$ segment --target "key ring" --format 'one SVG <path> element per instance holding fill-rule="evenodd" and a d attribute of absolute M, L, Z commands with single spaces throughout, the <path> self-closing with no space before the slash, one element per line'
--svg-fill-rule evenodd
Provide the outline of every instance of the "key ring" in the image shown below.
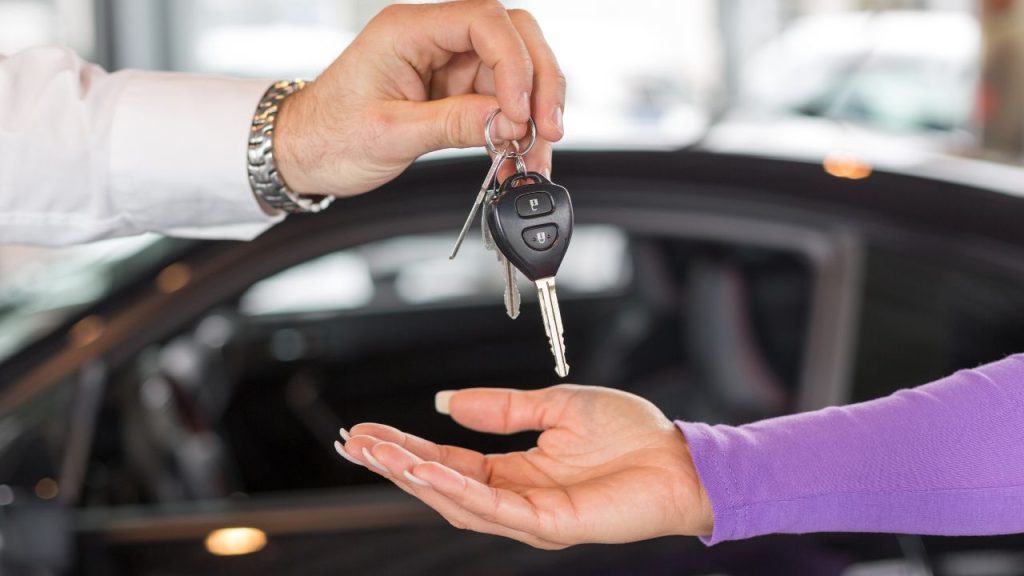
<path fill-rule="evenodd" d="M 514 158 L 516 169 L 521 175 L 526 176 L 528 171 L 524 159 L 525 152 L 520 154 L 519 149 L 519 145 L 518 141 L 512 141 L 511 145 L 515 149 L 515 153 L 508 153 L 506 148 L 506 157 Z"/>
<path fill-rule="evenodd" d="M 494 120 L 501 111 L 500 107 L 491 112 L 487 119 L 485 126 L 485 140 L 488 151 L 493 155 L 501 153 L 494 144 L 491 135 L 491 127 Z M 524 151 L 520 152 L 508 153 L 507 157 L 519 159 L 529 153 L 536 142 L 537 136 L 536 124 L 531 116 L 528 120 L 528 124 L 530 131 L 530 140 Z"/>

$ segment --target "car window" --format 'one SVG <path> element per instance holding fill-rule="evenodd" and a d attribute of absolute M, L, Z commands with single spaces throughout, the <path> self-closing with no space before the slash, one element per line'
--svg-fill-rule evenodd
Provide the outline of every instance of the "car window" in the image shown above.
<path fill-rule="evenodd" d="M 439 304 L 477 303 L 500 299 L 504 286 L 495 252 L 485 250 L 481 242 L 465 242 L 455 260 L 448 257 L 454 239 L 451 233 L 402 236 L 329 254 L 293 267 L 256 283 L 240 297 L 240 312 L 249 315 L 256 315 Z M 622 230 L 610 226 L 582 225 L 573 230 L 572 249 L 567 254 L 558 274 L 558 291 L 564 297 L 607 294 L 628 284 L 630 271 L 627 236 Z M 529 299 L 534 290 L 520 273 L 520 290 Z"/>
<path fill-rule="evenodd" d="M 153 233 L 134 237 L 114 239 L 75 247 L 38 250 L 24 248 L 8 252 L 9 256 L 20 257 L 22 263 L 9 273 L 0 276 L 0 362 L 9 357 L 30 343 L 47 334 L 84 309 L 149 272 L 149 267 L 182 246 L 186 242 L 165 239 Z"/>

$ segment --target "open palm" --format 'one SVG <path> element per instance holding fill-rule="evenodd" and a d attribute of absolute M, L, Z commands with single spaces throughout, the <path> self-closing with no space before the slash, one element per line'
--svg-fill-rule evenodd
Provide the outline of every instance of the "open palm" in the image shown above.
<path fill-rule="evenodd" d="M 439 512 L 456 527 L 506 536 L 543 548 L 560 548 L 584 542 L 626 542 L 672 534 L 701 535 L 711 533 L 712 515 L 683 436 L 653 404 L 632 394 L 605 388 L 565 385 L 540 390 L 470 389 L 440 395 L 438 406 L 462 425 L 478 431 L 503 434 L 542 429 L 536 447 L 524 452 L 486 455 L 460 447 L 439 445 L 381 424 L 360 424 L 353 427 L 347 442 L 336 446 L 343 456 L 380 473 Z"/>

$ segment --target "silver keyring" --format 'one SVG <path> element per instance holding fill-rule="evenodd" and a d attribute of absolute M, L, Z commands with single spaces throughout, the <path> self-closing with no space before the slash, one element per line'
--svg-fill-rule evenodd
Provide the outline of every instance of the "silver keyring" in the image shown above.
<path fill-rule="evenodd" d="M 488 151 L 493 155 L 498 155 L 500 152 L 494 144 L 491 135 L 491 127 L 495 118 L 501 112 L 500 108 L 494 110 L 487 119 L 485 126 L 485 140 Z M 528 120 L 528 125 L 530 129 L 530 140 L 524 151 L 520 152 L 508 152 L 507 156 L 513 158 L 518 158 L 528 154 L 536 142 L 537 136 L 536 124 L 531 116 Z"/>
<path fill-rule="evenodd" d="M 523 156 L 523 154 L 515 153 L 513 157 L 515 161 L 517 171 L 521 174 L 525 176 L 528 172 Z"/>

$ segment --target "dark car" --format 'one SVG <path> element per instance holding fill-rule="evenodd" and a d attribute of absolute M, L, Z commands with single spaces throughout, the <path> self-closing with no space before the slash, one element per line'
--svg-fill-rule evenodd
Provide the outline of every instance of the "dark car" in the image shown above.
<path fill-rule="evenodd" d="M 383 421 L 438 441 L 498 452 L 528 447 L 533 435 L 489 436 L 466 431 L 432 410 L 435 391 L 472 386 L 539 387 L 557 383 L 537 306 L 526 289 L 522 315 L 513 322 L 504 315 L 498 266 L 472 235 L 454 263 L 446 255 L 487 165 L 484 158 L 466 157 L 422 162 L 378 192 L 341 201 L 321 215 L 292 217 L 250 242 L 149 239 L 85 268 L 104 281 L 72 305 L 45 307 L 0 365 L 0 558 L 4 574 L 708 574 L 1024 574 L 1024 537 L 948 538 L 879 534 L 780 535 L 705 547 L 694 538 L 667 538 L 621 546 L 586 545 L 548 553 L 506 539 L 459 531 L 395 487 L 337 457 L 332 448 L 339 427 L 363 421 Z M 569 152 L 556 154 L 554 178 L 572 192 L 578 228 L 558 282 L 572 381 L 626 389 L 653 400 L 671 418 L 732 423 L 873 398 L 1024 349 L 1024 198 L 1010 192 L 1024 181 L 1017 168 L 957 169 L 961 181 L 879 170 L 857 179 L 834 177 L 814 163 L 694 150 L 669 152 Z M 23 303 L 56 287 L 46 282 Z"/>

